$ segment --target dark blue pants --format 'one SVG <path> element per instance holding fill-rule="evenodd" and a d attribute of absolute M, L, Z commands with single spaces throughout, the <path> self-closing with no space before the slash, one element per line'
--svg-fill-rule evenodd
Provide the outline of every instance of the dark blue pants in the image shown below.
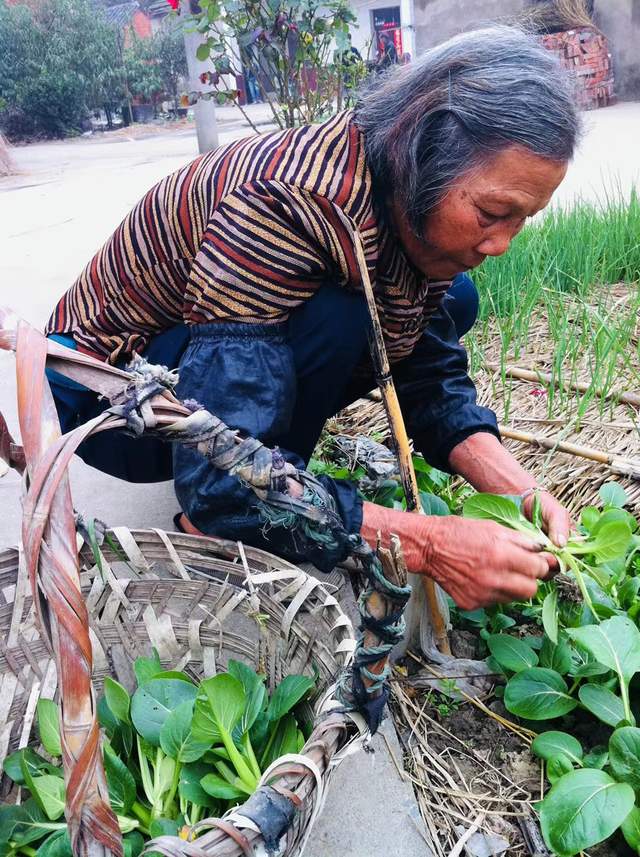
<path fill-rule="evenodd" d="M 179 325 L 152 338 L 144 356 L 152 363 L 181 368 L 178 395 L 182 398 L 196 398 L 232 427 L 249 430 L 267 443 L 290 451 L 298 467 L 308 461 L 326 420 L 375 386 L 372 377 L 352 380 L 353 370 L 365 360 L 368 348 L 368 313 L 364 297 L 334 286 L 326 286 L 293 313 L 288 323 L 273 329 L 272 336 L 282 337 L 289 347 L 282 350 L 282 360 L 292 360 L 292 387 L 279 393 L 283 401 L 272 402 L 266 377 L 262 402 L 251 389 L 251 396 L 244 396 L 240 368 L 232 400 L 216 401 L 216 367 L 207 328 L 228 336 L 227 325 L 208 325 L 192 328 Z M 108 432 L 89 438 L 77 451 L 84 461 L 102 471 L 131 482 L 153 482 L 176 478 L 176 484 L 191 484 L 192 480 L 180 470 L 192 468 L 194 452 L 177 449 L 174 463 L 171 445 L 149 438 L 136 439 L 119 432 Z M 100 413 L 106 405 L 94 393 L 54 372 L 48 372 L 63 432 L 69 431 Z M 475 322 L 478 310 L 478 294 L 472 280 L 465 274 L 456 278 L 445 299 L 459 336 L 464 336 Z M 243 349 L 252 347 L 251 361 L 260 357 L 249 330 L 245 339 L 242 333 L 232 337 L 238 352 L 237 366 L 242 367 Z M 54 335 L 55 339 L 70 347 L 76 347 L 71 337 Z M 290 367 L 270 366 L 268 356 L 264 371 L 289 371 Z M 235 329 L 252 328 L 248 325 L 236 325 Z"/>

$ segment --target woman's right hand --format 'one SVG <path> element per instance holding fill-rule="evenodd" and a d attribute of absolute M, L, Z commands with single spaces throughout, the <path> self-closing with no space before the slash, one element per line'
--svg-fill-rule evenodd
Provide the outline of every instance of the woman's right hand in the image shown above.
<path fill-rule="evenodd" d="M 469 519 L 453 516 L 426 516 L 387 509 L 370 503 L 364 503 L 361 534 L 374 547 L 379 531 L 385 543 L 391 533 L 397 534 L 400 539 L 408 571 L 417 574 L 426 574 L 435 580 L 453 599 L 460 608 L 470 610 L 494 604 L 529 599 L 536 594 L 538 579 L 544 579 L 555 571 L 555 561 L 551 555 L 544 553 L 540 544 L 524 535 L 493 522 Z"/>
<path fill-rule="evenodd" d="M 535 595 L 539 579 L 544 579 L 552 572 L 553 561 L 549 554 L 543 553 L 538 543 L 520 533 L 490 521 L 474 520 L 451 516 L 427 519 L 427 536 L 424 542 L 422 568 L 416 569 L 417 573 L 427 573 L 449 594 L 461 609 L 471 610 L 497 603 L 506 603 L 516 600 L 527 600 Z"/>

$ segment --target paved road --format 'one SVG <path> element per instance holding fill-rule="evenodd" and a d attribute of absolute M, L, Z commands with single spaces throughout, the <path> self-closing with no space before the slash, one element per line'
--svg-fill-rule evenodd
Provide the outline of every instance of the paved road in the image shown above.
<path fill-rule="evenodd" d="M 9 305 L 36 326 L 43 324 L 58 297 L 65 291 L 87 261 L 131 207 L 153 183 L 197 155 L 195 132 L 188 128 L 129 140 L 122 134 L 28 146 L 12 151 L 19 174 L 0 180 L 0 303 Z M 587 133 L 580 152 L 556 200 L 568 204 L 580 194 L 589 200 L 602 195 L 604 190 L 618 187 L 627 193 L 638 177 L 637 142 L 640 138 L 640 104 L 623 104 L 586 115 Z M 171 526 L 171 515 L 178 508 L 170 485 L 150 487 L 128 485 L 86 468 L 79 461 L 74 464 L 73 485 L 76 507 L 103 517 L 111 524 Z M 17 541 L 19 521 L 19 483 L 12 473 L 0 481 L 0 546 Z M 16 427 L 13 357 L 0 352 L 0 409 Z M 223 143 L 252 132 L 228 107 L 221 112 L 220 136 Z M 258 105 L 254 118 L 263 123 L 268 119 L 267 108 Z"/>
<path fill-rule="evenodd" d="M 17 174 L 0 181 L 0 304 L 8 305 L 31 323 L 42 327 L 58 297 L 68 288 L 82 268 L 139 198 L 158 180 L 198 156 L 194 129 L 160 132 L 149 128 L 149 135 L 133 139 L 121 134 L 32 145 L 11 150 Z M 179 509 L 170 483 L 151 486 L 131 485 L 100 473 L 75 459 L 71 471 L 75 507 L 105 520 L 111 525 L 154 526 L 173 529 L 172 516 Z M 20 482 L 13 472 L 0 480 L 0 547 L 17 543 L 20 523 Z M 0 408 L 17 437 L 14 365 L 13 355 L 0 352 Z M 234 111 L 223 111 L 219 127 L 221 144 L 253 133 Z M 257 106 L 253 118 L 263 126 L 268 115 L 264 106 Z"/>

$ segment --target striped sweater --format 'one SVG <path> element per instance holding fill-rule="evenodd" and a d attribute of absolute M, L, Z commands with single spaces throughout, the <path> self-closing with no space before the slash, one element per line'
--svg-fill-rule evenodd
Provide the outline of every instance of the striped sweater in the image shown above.
<path fill-rule="evenodd" d="M 321 124 L 254 136 L 223 146 L 194 160 L 155 185 L 130 212 L 56 306 L 45 331 L 72 335 L 80 350 L 114 363 L 144 349 L 152 336 L 178 323 L 196 324 L 234 321 L 268 325 L 283 322 L 328 279 L 354 291 L 361 288 L 349 229 L 359 230 L 392 363 L 410 354 L 449 283 L 426 281 L 409 263 L 399 243 L 377 215 L 362 133 L 348 111 Z"/>

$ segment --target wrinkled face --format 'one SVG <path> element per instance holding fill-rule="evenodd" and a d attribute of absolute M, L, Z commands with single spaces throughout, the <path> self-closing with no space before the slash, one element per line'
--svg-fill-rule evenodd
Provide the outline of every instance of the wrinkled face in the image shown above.
<path fill-rule="evenodd" d="M 418 269 L 432 279 L 448 279 L 463 271 L 476 267 L 488 256 L 498 256 L 506 252 L 512 240 L 522 228 L 527 219 L 545 207 L 566 173 L 567 164 L 538 156 L 521 147 L 511 146 L 457 181 L 443 200 L 427 218 L 422 238 L 416 238 L 398 205 L 392 203 L 392 218 L 407 256 Z"/>

